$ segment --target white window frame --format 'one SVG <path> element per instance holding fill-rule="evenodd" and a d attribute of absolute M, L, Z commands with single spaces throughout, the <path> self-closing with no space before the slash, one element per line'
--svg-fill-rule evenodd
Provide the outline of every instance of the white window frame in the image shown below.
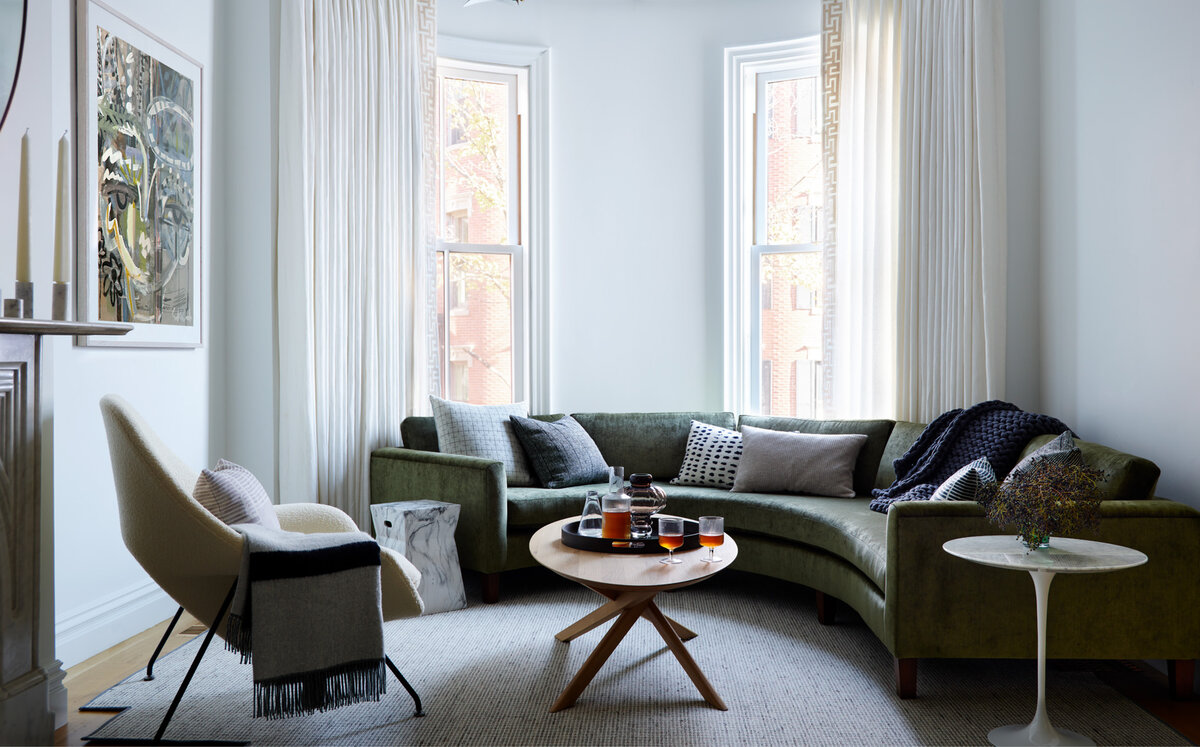
<path fill-rule="evenodd" d="M 769 79 L 792 77 L 798 69 L 803 74 L 820 71 L 820 37 L 814 36 L 792 41 L 726 48 L 724 64 L 724 221 L 725 225 L 723 262 L 724 296 L 723 346 L 724 350 L 723 393 L 724 408 L 736 412 L 759 412 L 762 388 L 760 359 L 762 314 L 759 271 L 763 254 L 821 250 L 820 244 L 766 245 L 766 178 L 765 147 L 761 160 L 756 150 L 756 141 L 766 142 L 766 117 L 755 117 L 757 100 L 765 103 L 765 84 Z"/>
<path fill-rule="evenodd" d="M 517 182 L 518 207 L 509 211 L 509 237 L 514 243 L 503 245 L 458 244 L 438 241 L 438 251 L 445 251 L 447 260 L 452 252 L 507 254 L 512 258 L 513 368 L 513 402 L 528 401 L 531 412 L 548 412 L 550 399 L 549 354 L 549 195 L 549 50 L 544 47 L 485 42 L 448 36 L 438 36 L 438 68 L 465 69 L 473 77 L 486 73 L 511 76 L 518 67 L 516 93 L 517 137 L 510 138 L 510 177 Z M 449 289 L 449 261 L 443 263 L 444 287 Z M 448 357 L 449 344 L 443 345 Z"/>

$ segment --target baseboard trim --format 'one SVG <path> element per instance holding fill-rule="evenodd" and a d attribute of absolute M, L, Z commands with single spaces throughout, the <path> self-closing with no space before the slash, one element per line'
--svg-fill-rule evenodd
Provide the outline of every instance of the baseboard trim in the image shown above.
<path fill-rule="evenodd" d="M 55 625 L 56 655 L 64 668 L 68 668 L 138 633 L 171 616 L 177 606 L 155 582 L 149 580 L 115 591 L 91 604 L 76 608 L 58 618 Z"/>

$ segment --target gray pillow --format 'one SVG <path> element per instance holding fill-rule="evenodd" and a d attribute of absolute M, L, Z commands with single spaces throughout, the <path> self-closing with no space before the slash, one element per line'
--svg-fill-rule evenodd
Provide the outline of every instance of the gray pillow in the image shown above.
<path fill-rule="evenodd" d="M 603 482 L 607 480 L 608 470 L 606 463 L 593 439 L 573 417 L 566 415 L 556 421 L 548 422 L 512 415 L 510 421 L 540 483 L 546 488 L 559 488 Z"/>
<path fill-rule="evenodd" d="M 220 458 L 214 470 L 203 469 L 193 489 L 193 497 L 212 514 L 226 524 L 255 523 L 278 531 L 281 527 L 267 491 L 250 471 L 235 463 Z"/>
<path fill-rule="evenodd" d="M 728 489 L 733 486 L 743 450 L 741 434 L 736 431 L 692 420 L 683 461 L 677 477 L 670 480 L 670 484 L 715 487 Z"/>
<path fill-rule="evenodd" d="M 1076 445 L 1071 431 L 1066 431 L 1028 455 L 1009 471 L 1008 478 L 1028 469 L 1038 460 L 1046 460 L 1054 463 L 1081 466 L 1085 464 L 1081 449 Z"/>
<path fill-rule="evenodd" d="M 990 463 L 986 457 L 981 457 L 962 467 L 941 484 L 929 499 L 933 501 L 974 501 L 981 486 L 985 484 L 998 482 L 995 473 Z"/>
<path fill-rule="evenodd" d="M 867 435 L 855 434 L 836 435 L 786 432 L 742 426 L 743 450 L 732 490 L 736 492 L 790 493 L 840 497 L 854 497 L 853 472 L 858 454 L 868 440 Z"/>
<path fill-rule="evenodd" d="M 501 462 L 505 467 L 508 486 L 533 486 L 534 482 L 526 457 L 509 419 L 511 415 L 528 416 L 527 406 L 524 402 L 500 405 L 476 405 L 452 401 L 430 396 L 440 452 L 444 453 L 478 457 Z"/>

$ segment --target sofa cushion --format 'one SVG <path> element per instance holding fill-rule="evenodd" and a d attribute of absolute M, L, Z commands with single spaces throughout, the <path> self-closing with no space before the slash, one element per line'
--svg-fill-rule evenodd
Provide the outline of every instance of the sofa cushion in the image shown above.
<path fill-rule="evenodd" d="M 895 482 L 896 478 L 893 462 L 905 454 L 925 429 L 926 424 L 906 421 L 897 421 L 889 437 L 881 458 L 874 484 L 875 488 L 888 488 Z"/>
<path fill-rule="evenodd" d="M 733 486 L 743 450 L 742 436 L 739 432 L 703 423 L 692 421 L 683 462 L 678 476 L 670 481 L 672 485 L 691 485 L 724 488 L 728 489 Z"/>
<path fill-rule="evenodd" d="M 840 556 L 853 564 L 883 591 L 886 577 L 886 539 L 887 515 L 868 510 L 869 499 L 734 493 L 718 488 L 673 485 L 656 481 L 666 494 L 667 505 L 662 513 L 693 518 L 703 515 L 716 515 L 725 517 L 725 528 L 736 541 L 740 533 L 750 533 L 811 545 Z M 579 515 L 587 489 L 605 490 L 606 484 L 552 490 L 535 488 L 508 488 L 509 535 L 527 532 L 559 519 Z"/>
<path fill-rule="evenodd" d="M 440 450 L 446 453 L 497 460 L 504 464 L 508 484 L 514 486 L 532 485 L 535 481 L 526 456 L 509 419 L 511 415 L 528 416 L 525 402 L 502 405 L 477 405 L 442 399 L 431 395 L 430 401 L 433 408 Z"/>
<path fill-rule="evenodd" d="M 816 420 L 771 416 L 742 415 L 738 426 L 748 426 L 774 430 L 821 434 L 861 434 L 867 436 L 867 441 L 859 453 L 854 467 L 853 484 L 856 495 L 868 495 L 875 484 L 880 462 L 894 425 L 894 420 Z"/>
<path fill-rule="evenodd" d="M 608 468 L 594 442 L 578 422 L 568 415 L 552 423 L 513 415 L 510 420 L 540 484 L 547 488 L 556 488 L 597 482 L 607 478 Z"/>
<path fill-rule="evenodd" d="M 652 413 L 573 413 L 575 418 L 594 439 L 608 465 L 624 466 L 626 476 L 642 472 L 652 474 L 656 480 L 665 481 L 678 475 L 684 457 L 692 420 L 729 429 L 735 428 L 735 416 L 729 412 L 656 412 Z"/>
<path fill-rule="evenodd" d="M 854 497 L 853 470 L 858 456 L 868 437 L 861 434 L 818 434 L 781 431 L 743 426 L 743 452 L 732 491 L 742 493 L 751 492 L 805 494 L 838 497 Z"/>
<path fill-rule="evenodd" d="M 1097 443 L 1076 439 L 1075 443 L 1081 451 L 1085 465 L 1102 471 L 1106 474 L 1097 487 L 1102 500 L 1139 500 L 1152 498 L 1161 470 L 1154 462 Z M 1057 437 L 1049 435 L 1033 437 L 1021 456 L 1027 456 Z"/>
<path fill-rule="evenodd" d="M 433 452 L 439 452 L 439 445 L 434 418 L 430 416 L 411 416 L 403 419 L 401 423 L 401 435 L 403 448 Z M 546 415 L 532 415 L 531 418 L 546 421 L 554 421 L 562 417 L 562 413 Z"/>

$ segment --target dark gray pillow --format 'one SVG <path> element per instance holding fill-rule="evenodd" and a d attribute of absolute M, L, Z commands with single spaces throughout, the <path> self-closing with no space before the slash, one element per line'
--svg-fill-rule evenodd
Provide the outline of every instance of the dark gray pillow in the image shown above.
<path fill-rule="evenodd" d="M 868 440 L 867 435 L 838 435 L 785 432 L 742 426 L 743 449 L 732 492 L 790 493 L 839 497 L 854 497 L 853 471 L 859 453 Z"/>
<path fill-rule="evenodd" d="M 606 463 L 599 449 L 591 437 L 575 419 L 567 415 L 556 421 L 548 422 L 512 415 L 509 419 L 539 482 L 546 488 L 558 488 L 603 482 L 607 480 L 608 472 Z"/>

